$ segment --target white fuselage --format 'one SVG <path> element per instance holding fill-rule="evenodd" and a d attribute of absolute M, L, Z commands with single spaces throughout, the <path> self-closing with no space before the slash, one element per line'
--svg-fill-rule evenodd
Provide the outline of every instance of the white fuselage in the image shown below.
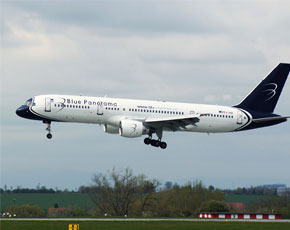
<path fill-rule="evenodd" d="M 87 123 L 109 125 L 118 128 L 122 120 L 127 119 L 139 121 L 146 121 L 147 119 L 166 118 L 181 118 L 191 116 L 195 116 L 199 117 L 199 122 L 195 124 L 191 124 L 184 127 L 180 127 L 177 131 L 201 132 L 208 133 L 230 132 L 238 130 L 250 123 L 251 115 L 246 111 L 233 107 L 213 105 L 196 104 L 155 101 L 137 100 L 100 97 L 74 96 L 68 95 L 41 95 L 34 98 L 33 103 L 30 107 L 30 111 L 36 115 L 48 120 L 66 122 Z"/>
<path fill-rule="evenodd" d="M 242 102 L 233 107 L 213 105 L 181 103 L 158 101 L 153 101 L 98 97 L 77 96 L 69 95 L 41 95 L 29 99 L 21 106 L 16 110 L 16 114 L 23 118 L 35 120 L 42 120 L 47 126 L 46 130 L 48 131 L 47 138 L 52 139 L 51 128 L 51 122 L 55 121 L 62 122 L 68 122 L 98 124 L 103 125 L 105 132 L 112 134 L 120 134 L 120 136 L 130 138 L 140 137 L 145 134 L 149 136 L 144 139 L 144 144 L 166 149 L 167 143 L 162 141 L 163 131 L 180 131 L 191 132 L 214 133 L 230 132 L 260 128 L 279 124 L 286 121 L 290 116 L 282 116 L 273 113 L 284 85 L 287 79 L 290 69 L 290 64 L 286 63 L 281 63 L 270 72 Z M 153 134 L 157 136 L 157 139 L 153 139 Z"/>

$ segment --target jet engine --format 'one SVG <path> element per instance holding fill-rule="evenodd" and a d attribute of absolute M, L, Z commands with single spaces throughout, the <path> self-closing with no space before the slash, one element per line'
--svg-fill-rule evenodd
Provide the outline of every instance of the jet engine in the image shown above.
<path fill-rule="evenodd" d="M 131 138 L 143 136 L 141 135 L 143 134 L 149 133 L 149 130 L 144 127 L 143 123 L 139 121 L 129 120 L 122 120 L 120 123 L 119 134 L 123 137 Z"/>
<path fill-rule="evenodd" d="M 118 134 L 119 132 L 119 127 L 108 125 L 106 124 L 102 127 L 104 128 L 104 132 L 112 134 Z"/>

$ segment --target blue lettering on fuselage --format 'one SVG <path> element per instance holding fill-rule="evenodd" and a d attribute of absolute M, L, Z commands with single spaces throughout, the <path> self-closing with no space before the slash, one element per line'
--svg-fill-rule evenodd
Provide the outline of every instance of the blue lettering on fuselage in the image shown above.
<path fill-rule="evenodd" d="M 89 106 L 96 105 L 100 106 L 104 105 L 102 106 L 117 107 L 118 105 L 118 104 L 114 102 L 103 101 L 99 101 L 85 100 L 87 99 L 81 100 L 77 100 L 69 98 L 62 98 L 64 99 L 64 103 L 68 104 L 79 105 L 91 105 Z"/>

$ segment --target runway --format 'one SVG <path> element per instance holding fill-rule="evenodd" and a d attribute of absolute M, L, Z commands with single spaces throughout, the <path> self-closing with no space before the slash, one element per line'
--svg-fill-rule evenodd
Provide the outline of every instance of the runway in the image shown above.
<path fill-rule="evenodd" d="M 3 221 L 75 221 L 109 221 L 107 222 L 114 221 L 121 221 L 119 222 L 128 221 L 132 221 L 132 222 L 136 221 L 140 222 L 155 221 L 169 221 L 190 222 L 251 222 L 278 223 L 290 223 L 289 219 L 272 220 L 266 219 L 260 219 L 262 220 L 256 219 L 203 219 L 173 218 L 1 218 L 0 220 Z"/>

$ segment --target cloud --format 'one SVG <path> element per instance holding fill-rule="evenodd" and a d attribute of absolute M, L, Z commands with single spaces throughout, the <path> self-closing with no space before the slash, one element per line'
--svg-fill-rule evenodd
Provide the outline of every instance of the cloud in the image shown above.
<path fill-rule="evenodd" d="M 251 1 L 236 2 L 224 1 L 187 1 L 181 2 L 145 1 L 13 1 L 1 3 L 2 11 L 1 26 L 1 156 L 7 164 L 4 183 L 11 181 L 16 185 L 22 182 L 12 173 L 16 161 L 19 172 L 25 171 L 25 184 L 37 184 L 41 178 L 44 185 L 47 177 L 53 185 L 53 178 L 62 171 L 69 170 L 67 159 L 73 164 L 79 164 L 76 170 L 82 178 L 99 170 L 104 172 L 114 166 L 131 167 L 152 177 L 161 177 L 165 180 L 197 177 L 209 180 L 217 169 L 222 168 L 219 183 L 224 185 L 243 177 L 244 181 L 251 178 L 258 166 L 261 173 L 270 176 L 268 169 L 273 161 L 279 170 L 272 176 L 273 180 L 281 178 L 281 169 L 288 175 L 284 162 L 289 162 L 288 123 L 263 131 L 254 131 L 249 133 L 205 136 L 201 134 L 165 133 L 170 147 L 165 153 L 142 145 L 142 139 L 133 141 L 115 136 L 106 135 L 94 126 L 75 126 L 71 124 L 52 124 L 56 139 L 52 143 L 44 140 L 45 135 L 44 126 L 40 123 L 19 119 L 15 114 L 15 109 L 28 98 L 40 94 L 53 93 L 117 97 L 231 105 L 239 103 L 262 79 L 272 69 L 280 62 L 289 62 L 290 18 L 288 11 L 290 5 L 288 1 L 269 2 Z M 289 82 L 287 82 L 278 106 L 279 112 L 289 114 Z M 237 170 L 236 157 L 245 165 L 232 177 L 227 177 L 227 173 Z M 33 170 L 28 170 L 23 161 L 30 165 L 38 165 L 35 170 L 43 176 L 35 179 Z M 57 173 L 50 177 L 42 169 L 51 167 Z M 79 180 L 67 183 L 64 188 L 83 183 Z M 261 163 L 260 159 L 265 155 L 271 160 Z M 50 163 L 38 159 L 39 154 Z M 53 165 L 57 158 L 59 164 Z M 255 154 L 253 161 L 248 161 Z M 271 156 L 274 151 L 276 157 Z"/>

